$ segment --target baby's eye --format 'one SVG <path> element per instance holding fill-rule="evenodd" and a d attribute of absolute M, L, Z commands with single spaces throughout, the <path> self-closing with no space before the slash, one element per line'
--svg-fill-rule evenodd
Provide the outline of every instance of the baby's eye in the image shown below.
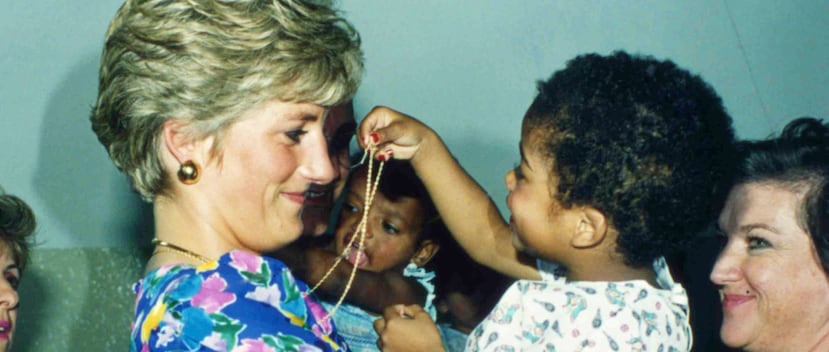
<path fill-rule="evenodd" d="M 384 221 L 382 224 L 383 230 L 388 233 L 391 234 L 397 234 L 399 233 L 399 229 L 395 226 L 394 225 Z"/>
<path fill-rule="evenodd" d="M 350 202 L 345 202 L 343 205 L 343 210 L 347 212 L 353 213 L 357 213 L 359 212 L 359 208 L 355 205 Z"/>
<path fill-rule="evenodd" d="M 301 137 L 307 133 L 307 131 L 300 129 L 296 129 L 298 130 L 293 130 L 285 132 L 285 134 L 291 141 L 295 143 L 299 143 L 301 139 Z"/>
<path fill-rule="evenodd" d="M 754 236 L 749 236 L 748 239 L 748 248 L 751 250 L 763 249 L 771 247 L 771 244 L 763 238 Z"/>

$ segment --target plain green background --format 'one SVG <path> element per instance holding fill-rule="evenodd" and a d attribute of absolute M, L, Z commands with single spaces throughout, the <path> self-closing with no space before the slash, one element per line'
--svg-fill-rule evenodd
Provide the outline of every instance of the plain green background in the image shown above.
<path fill-rule="evenodd" d="M 629 1 L 377 0 L 348 0 L 339 6 L 362 35 L 367 72 L 355 102 L 358 118 L 374 105 L 387 105 L 420 118 L 439 132 L 458 158 L 503 209 L 504 190 L 502 176 L 517 160 L 520 119 L 534 94 L 535 82 L 562 68 L 568 59 L 585 52 L 608 53 L 616 48 L 670 59 L 705 78 L 721 94 L 741 138 L 760 138 L 780 129 L 789 119 L 804 115 L 827 117 L 829 105 L 829 2 L 822 0 L 773 1 L 769 0 Z M 93 351 L 126 350 L 132 300 L 128 286 L 140 274 L 140 249 L 152 238 L 151 213 L 129 189 L 125 178 L 116 171 L 90 129 L 87 115 L 96 97 L 98 59 L 106 26 L 121 1 L 109 0 L 76 1 L 72 0 L 26 1 L 0 0 L 0 179 L 3 189 L 26 200 L 39 216 L 38 247 L 33 268 L 27 272 L 21 292 L 23 309 L 16 343 L 17 351 Z"/>

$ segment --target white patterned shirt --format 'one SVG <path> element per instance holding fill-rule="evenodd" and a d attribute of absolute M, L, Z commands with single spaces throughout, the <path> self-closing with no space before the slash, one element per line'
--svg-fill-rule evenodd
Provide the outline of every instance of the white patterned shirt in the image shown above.
<path fill-rule="evenodd" d="M 567 281 L 564 270 L 559 265 L 541 260 L 536 261 L 542 281 L 519 280 L 510 287 L 484 321 L 475 328 L 467 339 L 466 351 L 642 351 L 682 352 L 691 350 L 692 338 L 688 315 L 688 301 L 684 288 L 673 281 L 663 257 L 653 262 L 660 290 L 641 280 L 613 282 L 599 281 L 595 282 Z"/>

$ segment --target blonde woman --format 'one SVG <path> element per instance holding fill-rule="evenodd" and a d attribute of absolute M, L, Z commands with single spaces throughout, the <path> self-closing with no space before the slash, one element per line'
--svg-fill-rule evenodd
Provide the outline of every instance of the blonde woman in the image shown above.
<path fill-rule="evenodd" d="M 330 112 L 351 101 L 362 75 L 362 56 L 358 34 L 337 12 L 324 4 L 294 0 L 258 1 L 154 1 L 128 0 L 118 11 L 107 32 L 100 71 L 99 97 L 91 115 L 92 127 L 116 166 L 128 175 L 135 189 L 153 205 L 155 220 L 155 250 L 146 267 L 146 275 L 134 286 L 137 296 L 131 343 L 132 351 L 190 350 L 295 351 L 317 350 L 338 351 L 347 349 L 330 321 L 321 319 L 325 313 L 303 281 L 297 280 L 282 262 L 261 255 L 285 246 L 304 232 L 301 211 L 317 194 L 308 191 L 333 182 L 343 170 L 329 154 L 329 143 L 346 119 L 329 119 Z"/>

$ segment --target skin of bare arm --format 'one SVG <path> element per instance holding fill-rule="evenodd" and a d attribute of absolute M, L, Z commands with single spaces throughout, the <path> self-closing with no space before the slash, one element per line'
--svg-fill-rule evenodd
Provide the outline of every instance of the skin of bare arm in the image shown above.
<path fill-rule="evenodd" d="M 369 311 L 379 314 L 387 307 L 396 304 L 422 304 L 426 297 L 426 291 L 416 280 L 405 277 L 400 273 L 393 272 L 376 273 L 358 269 L 345 301 L 363 308 Z M 291 268 L 293 273 L 304 280 L 311 286 L 316 285 L 336 261 L 337 255 L 329 249 L 303 243 L 295 243 L 280 250 L 273 255 L 286 263 Z M 338 299 L 347 285 L 353 266 L 348 262 L 343 260 L 325 281 L 316 289 L 319 295 L 333 299 Z"/>
<path fill-rule="evenodd" d="M 385 352 L 396 352 L 445 351 L 438 329 L 427 312 L 417 305 L 395 305 L 385 308 L 382 317 L 374 322 L 374 330 L 380 335 L 377 343 L 379 349 Z"/>
<path fill-rule="evenodd" d="M 363 120 L 359 128 L 360 142 L 364 149 L 371 139 L 379 149 L 377 155 L 383 158 L 409 159 L 427 189 L 443 220 L 454 237 L 474 260 L 506 275 L 516 278 L 538 280 L 540 276 L 534 264 L 526 260 L 513 246 L 511 230 L 488 195 L 460 165 L 437 134 L 427 126 L 414 118 L 385 107 L 375 107 Z"/>

